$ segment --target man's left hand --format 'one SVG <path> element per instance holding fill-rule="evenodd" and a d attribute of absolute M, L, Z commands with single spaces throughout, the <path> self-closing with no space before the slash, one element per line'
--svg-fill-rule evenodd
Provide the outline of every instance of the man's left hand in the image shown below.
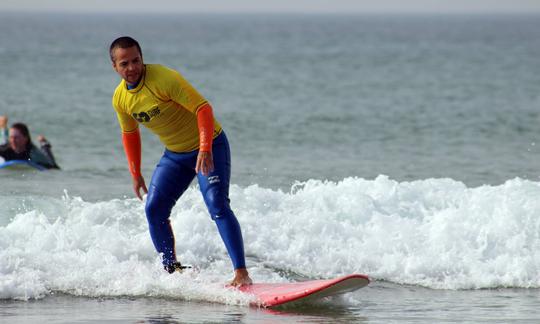
<path fill-rule="evenodd" d="M 206 176 L 211 172 L 214 170 L 213 158 L 211 152 L 199 152 L 197 158 L 196 169 L 195 169 L 197 173 L 201 172 L 203 174 L 202 175 Z"/>

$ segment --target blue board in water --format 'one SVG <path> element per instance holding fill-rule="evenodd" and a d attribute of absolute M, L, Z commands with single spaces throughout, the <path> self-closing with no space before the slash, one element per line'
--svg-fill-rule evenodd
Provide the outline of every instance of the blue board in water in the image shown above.
<path fill-rule="evenodd" d="M 34 162 L 27 160 L 11 160 L 0 163 L 0 169 L 29 169 L 27 168 L 35 169 L 41 171 L 46 170 L 46 168 Z"/>

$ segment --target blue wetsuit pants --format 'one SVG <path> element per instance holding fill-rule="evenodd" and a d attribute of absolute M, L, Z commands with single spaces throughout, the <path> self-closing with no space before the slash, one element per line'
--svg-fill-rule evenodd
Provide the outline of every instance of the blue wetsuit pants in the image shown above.
<path fill-rule="evenodd" d="M 214 139 L 212 149 L 214 166 L 214 170 L 205 177 L 202 173 L 196 174 L 195 169 L 198 154 L 198 150 L 186 153 L 175 153 L 166 149 L 154 172 L 149 188 L 145 210 L 153 243 L 157 251 L 163 254 L 163 265 L 170 265 L 176 261 L 175 244 L 174 236 L 169 219 L 171 211 L 177 200 L 189 186 L 193 179 L 197 176 L 201 192 L 211 217 L 216 223 L 221 237 L 224 242 L 235 269 L 245 268 L 245 262 L 243 242 L 240 226 L 237 219 L 229 206 L 229 186 L 231 165 L 229 144 L 224 131 Z"/>

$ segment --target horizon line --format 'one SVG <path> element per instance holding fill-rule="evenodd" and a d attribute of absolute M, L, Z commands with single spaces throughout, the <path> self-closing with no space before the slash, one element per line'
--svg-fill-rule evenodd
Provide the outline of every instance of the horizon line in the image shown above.
<path fill-rule="evenodd" d="M 311 15 L 345 15 L 349 16 L 356 15 L 539 15 L 540 11 L 509 10 L 452 10 L 448 11 L 430 10 L 393 10 L 337 11 L 311 10 L 312 11 L 289 10 L 266 10 L 262 11 L 246 10 L 210 10 L 206 11 L 200 10 L 187 11 L 177 10 L 141 10 L 136 9 L 127 11 L 125 10 L 89 10 L 67 9 L 36 9 L 0 9 L 0 14 L 22 14 L 26 13 L 47 14 L 121 14 L 125 15 L 134 14 L 163 14 L 167 15 L 184 14 L 206 14 L 229 15 L 239 14 L 244 15 L 252 14 L 257 15 L 267 14 L 271 15 L 288 14 Z"/>

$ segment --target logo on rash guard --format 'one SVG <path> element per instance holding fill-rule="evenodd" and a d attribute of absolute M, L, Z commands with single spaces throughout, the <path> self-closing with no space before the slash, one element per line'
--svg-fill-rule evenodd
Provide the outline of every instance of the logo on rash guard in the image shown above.
<path fill-rule="evenodd" d="M 146 112 L 137 113 L 133 113 L 132 115 L 137 121 L 142 123 L 144 122 L 148 122 L 153 118 L 159 115 L 160 115 L 160 110 L 158 106 L 155 107 Z"/>

